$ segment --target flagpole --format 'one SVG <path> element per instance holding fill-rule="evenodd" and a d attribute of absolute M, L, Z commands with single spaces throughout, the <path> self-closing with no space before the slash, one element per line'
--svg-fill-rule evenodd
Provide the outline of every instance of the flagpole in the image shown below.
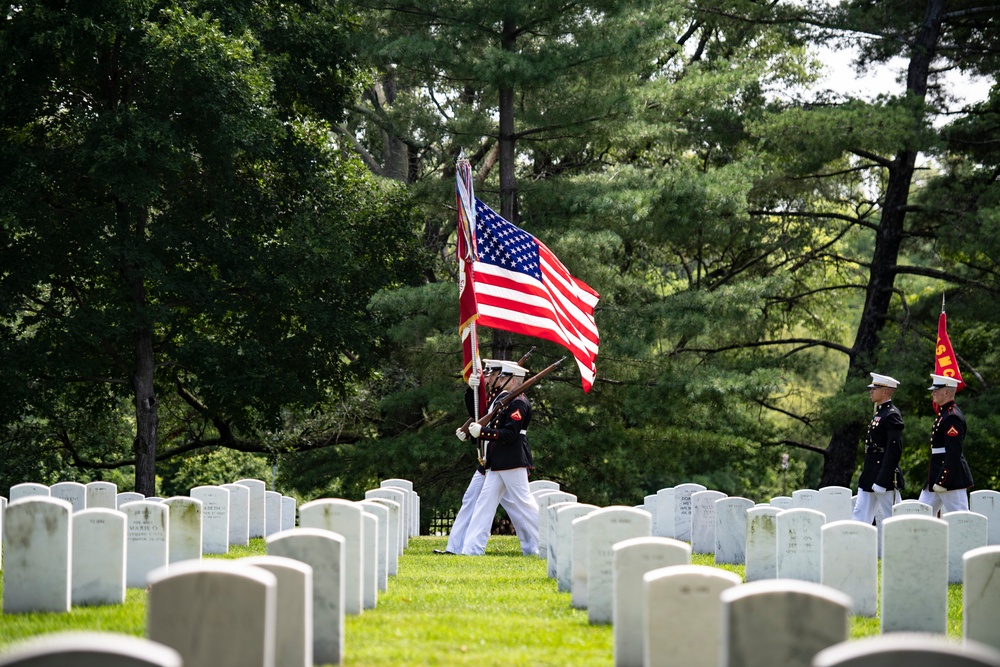
<path fill-rule="evenodd" d="M 457 162 L 456 173 L 458 184 L 458 204 L 460 220 L 465 220 L 459 231 L 465 246 L 465 256 L 459 258 L 463 263 L 462 274 L 467 267 L 470 280 L 466 282 L 465 289 L 473 290 L 474 274 L 474 263 L 477 257 L 475 227 L 475 211 L 471 165 L 465 157 L 463 149 Z M 475 376 L 481 383 L 482 375 L 482 367 L 479 351 L 477 326 L 474 318 L 469 325 L 471 364 L 470 378 Z M 481 411 L 479 387 L 475 387 L 473 404 L 475 417 L 479 418 Z"/>

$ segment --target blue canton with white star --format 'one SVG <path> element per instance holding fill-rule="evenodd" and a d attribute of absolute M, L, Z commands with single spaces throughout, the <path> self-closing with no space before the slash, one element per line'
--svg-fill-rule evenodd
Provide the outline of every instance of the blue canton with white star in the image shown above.
<path fill-rule="evenodd" d="M 477 249 L 480 261 L 506 269 L 520 272 L 542 282 L 542 275 L 540 267 L 538 246 L 534 237 L 506 220 L 481 201 L 476 198 L 476 223 Z"/>

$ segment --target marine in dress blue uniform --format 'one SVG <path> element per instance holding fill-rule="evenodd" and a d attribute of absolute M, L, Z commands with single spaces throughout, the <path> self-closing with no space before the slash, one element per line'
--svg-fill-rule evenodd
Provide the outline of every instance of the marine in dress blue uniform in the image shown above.
<path fill-rule="evenodd" d="M 528 473 L 534 466 L 527 435 L 531 417 L 531 404 L 524 394 L 519 394 L 504 407 L 485 428 L 473 423 L 469 429 L 470 435 L 487 440 L 486 461 L 486 477 L 474 510 L 462 550 L 463 554 L 480 555 L 484 553 L 490 530 L 500 499 L 504 497 L 504 506 L 520 540 L 522 551 L 525 555 L 538 555 L 538 506 L 528 487 Z M 509 393 L 516 393 L 527 371 L 513 362 L 500 361 L 502 367 L 500 376 L 491 376 L 490 381 L 495 387 L 509 381 L 508 389 L 497 395 L 490 407 Z"/>
<path fill-rule="evenodd" d="M 973 486 L 974 482 L 970 468 L 964 456 L 963 449 L 967 426 L 964 414 L 953 400 L 959 386 L 956 378 L 931 374 L 932 384 L 929 388 L 934 401 L 939 407 L 939 413 L 932 427 L 930 442 L 931 449 L 928 476 L 918 500 L 932 506 L 934 517 L 940 509 L 946 512 L 969 511 L 968 488 Z"/>
<path fill-rule="evenodd" d="M 904 426 L 901 412 L 891 401 L 900 381 L 888 376 L 870 372 L 872 380 L 868 386 L 869 394 L 876 408 L 867 430 L 864 463 L 858 482 L 858 496 L 852 515 L 854 519 L 870 525 L 877 516 L 877 508 L 882 507 L 882 518 L 892 517 L 892 505 L 899 500 L 899 492 L 903 484 L 902 474 L 898 467 L 902 452 L 902 433 Z"/>
<path fill-rule="evenodd" d="M 483 487 L 486 476 L 486 468 L 484 463 L 480 461 L 463 496 L 461 505 L 450 530 L 446 550 L 434 550 L 436 554 L 461 554 L 476 503 Z M 474 392 L 479 391 L 480 382 L 488 383 L 491 375 L 500 374 L 502 367 L 498 361 L 483 360 L 483 378 L 473 375 L 470 379 L 470 385 L 465 394 L 465 402 L 469 417 L 475 418 Z M 509 494 L 505 493 L 498 502 L 510 516 L 512 510 Z M 468 434 L 460 427 L 456 432 L 456 436 L 463 442 L 468 439 Z M 486 397 L 489 403 L 496 399 L 496 391 Z"/>

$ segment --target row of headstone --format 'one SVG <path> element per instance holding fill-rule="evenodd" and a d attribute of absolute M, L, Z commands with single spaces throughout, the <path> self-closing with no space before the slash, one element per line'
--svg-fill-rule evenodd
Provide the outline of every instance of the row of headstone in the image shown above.
<path fill-rule="evenodd" d="M 231 484 L 192 488 L 192 496 L 207 500 L 199 494 L 212 495 L 208 511 L 210 544 L 202 545 L 206 553 L 227 553 L 229 544 L 247 545 L 252 537 L 263 537 L 294 526 L 296 502 L 294 498 L 266 489 L 263 480 L 244 479 Z M 74 512 L 96 508 L 119 509 L 126 503 L 138 501 L 163 502 L 163 497 L 146 497 L 136 492 L 117 492 L 117 486 L 110 482 L 92 482 L 86 485 L 76 482 L 61 482 L 51 486 L 35 483 L 25 483 L 12 486 L 10 490 L 11 502 L 26 497 L 52 497 L 68 501 Z M 227 499 L 217 490 L 213 495 L 206 492 L 219 489 L 229 490 L 231 498 Z M 224 538 L 221 525 L 224 520 L 229 526 Z"/>
<path fill-rule="evenodd" d="M 12 503 L 5 534 L 12 547 L 8 549 L 9 570 L 4 573 L 4 611 L 68 611 L 72 605 L 122 603 L 127 587 L 146 588 L 150 571 L 186 560 L 201 560 L 204 544 L 217 543 L 220 554 L 227 537 L 225 528 L 231 513 L 226 511 L 230 497 L 250 496 L 246 485 L 228 490 L 225 486 L 193 488 L 191 497 L 176 497 L 157 502 L 148 499 L 123 504 L 120 510 L 92 509 L 74 512 L 69 502 L 49 496 L 25 496 Z M 363 606 L 374 607 L 378 591 L 387 589 L 388 575 L 396 572 L 405 528 L 407 536 L 419 532 L 419 515 L 411 483 L 409 491 L 392 485 L 376 491 L 382 497 L 357 504 L 339 501 L 367 509 L 356 514 L 367 524 L 368 540 L 362 531 L 343 530 L 350 536 L 352 573 L 361 575 L 360 560 L 353 559 L 364 549 L 365 561 L 373 564 L 366 569 L 364 582 L 351 590 L 351 594 L 360 593 Z M 305 526 L 330 522 L 307 509 Z M 404 523 L 404 507 L 410 507 L 416 520 L 411 528 Z M 351 597 L 351 611 L 361 611 Z M 212 530 L 213 518 L 222 519 Z"/>
<path fill-rule="evenodd" d="M 613 544 L 613 618 L 614 660 L 616 667 L 666 665 L 809 665 L 813 654 L 849 639 L 849 615 L 856 613 L 857 598 L 833 585 L 788 579 L 743 583 L 739 576 L 716 567 L 690 566 L 691 545 L 675 539 L 651 536 L 623 540 Z M 946 633 L 947 585 L 943 577 L 944 553 L 926 553 L 905 538 L 926 539 L 926 528 L 947 529 L 943 521 L 926 517 L 896 517 L 887 522 L 890 550 L 910 550 L 910 556 L 898 558 L 883 574 L 883 633 Z M 1000 547 L 989 545 L 964 554 L 963 631 L 966 646 L 980 644 L 1000 652 Z M 824 539 L 829 531 L 854 528 L 865 539 L 864 550 L 874 555 L 875 528 L 847 520 L 824 526 Z M 841 545 L 851 556 L 838 555 L 843 575 L 850 569 L 843 562 L 858 557 L 845 545 Z M 936 581 L 926 580 L 927 564 L 937 571 Z M 951 655 L 967 655 L 966 649 L 957 647 Z M 602 509 L 589 514 L 597 518 Z"/>
<path fill-rule="evenodd" d="M 114 564 L 115 593 L 94 603 L 121 602 L 132 571 L 131 555 L 141 556 L 144 567 L 153 564 L 146 547 L 159 542 L 167 547 L 157 551 L 158 563 L 143 572 L 142 585 L 150 588 L 147 635 L 152 640 L 174 649 L 186 665 L 286 665 L 339 664 L 343 654 L 344 616 L 376 606 L 378 591 L 387 589 L 389 569 L 397 570 L 403 538 L 419 534 L 419 510 L 412 484 L 395 479 L 362 502 L 323 498 L 300 507 L 300 525 L 266 536 L 267 556 L 236 561 L 190 559 L 181 561 L 163 560 L 174 534 L 173 523 L 182 523 L 194 508 L 201 519 L 203 500 L 181 496 L 162 502 L 137 501 L 123 505 L 121 510 L 97 509 L 73 513 L 69 502 L 49 497 L 26 498 L 11 504 L 8 516 L 11 522 L 12 566 L 5 574 L 4 611 L 68 611 L 73 602 L 70 590 L 76 583 L 90 592 L 100 588 L 98 568 Z M 87 567 L 87 577 L 70 572 L 70 563 Z M 200 550 L 200 534 L 180 538 Z M 99 534 L 99 538 L 74 543 L 74 536 Z M 82 556 L 72 547 L 85 544 Z M 392 543 L 398 550 L 389 555 Z"/>
<path fill-rule="evenodd" d="M 587 609 L 590 623 L 614 623 L 616 655 L 628 656 L 615 664 L 644 664 L 640 652 L 645 640 L 634 635 L 646 625 L 635 586 L 645 572 L 672 558 L 671 566 L 689 562 L 696 542 L 708 553 L 713 542 L 717 562 L 746 562 L 747 583 L 757 579 L 775 579 L 785 586 L 810 586 L 838 598 L 849 614 L 876 616 L 879 601 L 876 527 L 844 519 L 829 523 L 824 513 L 804 507 L 796 508 L 794 497 L 786 510 L 774 505 L 754 505 L 752 501 L 689 488 L 690 496 L 683 502 L 691 507 L 691 542 L 651 535 L 647 523 L 656 524 L 656 514 L 649 510 L 650 496 L 641 508 L 600 508 L 546 492 L 537 495 L 547 529 L 539 534 L 548 541 L 548 574 L 557 580 L 558 590 L 571 592 L 571 605 Z M 985 517 L 973 512 L 948 513 L 941 520 L 912 514 L 901 507 L 896 517 L 886 523 L 887 562 L 883 561 L 882 631 L 946 632 L 947 584 L 964 581 L 972 599 L 979 600 L 981 607 L 968 609 L 972 632 L 967 638 L 1000 645 L 1000 625 L 993 622 L 1000 607 L 1000 583 L 987 582 L 985 572 L 1000 568 L 1000 555 L 981 555 L 978 565 L 970 558 L 987 548 Z M 703 624 L 696 621 L 688 630 L 665 634 L 662 622 L 650 621 L 658 627 L 645 638 L 653 640 L 652 654 L 678 659 L 654 664 L 688 664 L 685 654 L 664 648 L 700 635 L 694 630 Z M 654 619 L 692 618 L 687 604 L 649 614 Z M 680 584 L 685 591 L 709 591 L 712 587 L 688 581 Z M 808 505 L 818 494 L 798 494 Z M 705 647 L 705 641 L 694 640 L 692 650 Z M 975 582 L 968 581 L 970 568 L 979 575 Z M 719 578 L 719 568 L 707 568 L 709 574 Z M 619 559 L 609 568 L 608 556 Z M 747 642 L 748 651 L 760 640 Z"/>

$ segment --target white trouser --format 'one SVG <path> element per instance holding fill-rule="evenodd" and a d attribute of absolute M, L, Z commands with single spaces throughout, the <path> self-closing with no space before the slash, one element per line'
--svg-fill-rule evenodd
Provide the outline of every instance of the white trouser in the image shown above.
<path fill-rule="evenodd" d="M 539 509 L 534 497 L 529 492 L 527 468 L 522 468 L 501 471 L 489 470 L 475 506 L 461 554 L 480 555 L 484 554 L 496 510 L 501 498 L 520 541 L 523 555 L 538 555 L 538 517 Z"/>
<path fill-rule="evenodd" d="M 474 510 L 486 478 L 485 474 L 476 470 L 463 497 L 460 509 L 456 516 L 450 531 L 446 551 L 457 554 L 462 553 L 463 546 Z M 510 516 L 510 509 L 511 503 L 509 495 L 505 493 L 501 498 L 500 503 Z M 490 530 L 487 529 L 487 537 Z"/>
<path fill-rule="evenodd" d="M 892 508 L 898 493 L 894 490 L 888 490 L 884 493 L 876 492 L 870 492 L 859 489 L 857 495 L 857 499 L 852 515 L 852 519 L 871 525 L 877 514 L 877 508 L 881 506 L 883 518 L 892 518 Z"/>
<path fill-rule="evenodd" d="M 944 513 L 956 511 L 969 511 L 969 503 L 967 490 L 963 488 L 941 492 L 931 491 L 933 490 L 922 489 L 919 497 L 919 501 L 932 506 L 932 516 L 937 517 L 939 511 L 943 509 Z"/>

